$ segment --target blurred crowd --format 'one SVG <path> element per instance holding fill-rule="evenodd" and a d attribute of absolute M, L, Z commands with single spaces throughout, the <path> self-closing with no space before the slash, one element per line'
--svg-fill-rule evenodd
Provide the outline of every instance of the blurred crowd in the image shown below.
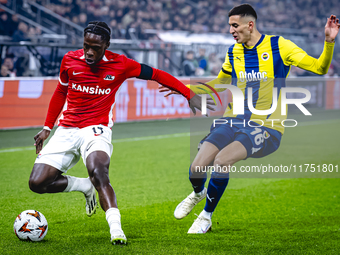
<path fill-rule="evenodd" d="M 220 72 L 222 64 L 223 64 L 222 60 L 214 53 L 210 53 L 208 57 L 206 55 L 206 50 L 200 47 L 197 57 L 195 57 L 195 52 L 190 50 L 186 53 L 185 58 L 182 64 L 183 71 L 183 75 L 186 76 L 216 76 Z"/>
<path fill-rule="evenodd" d="M 182 30 L 194 33 L 204 33 L 208 32 L 229 34 L 228 13 L 231 8 L 242 2 L 235 0 L 219 0 L 213 1 L 189 0 L 96 0 L 34 0 L 39 4 L 81 26 L 85 27 L 89 21 L 96 20 L 104 21 L 112 28 L 112 39 L 131 39 L 132 34 L 142 40 L 159 40 L 154 33 L 148 33 L 148 29 L 159 30 Z M 254 0 L 246 0 L 254 6 L 258 14 L 258 20 L 257 25 L 260 31 L 267 33 L 271 30 L 273 34 L 280 35 L 284 30 L 288 30 L 313 35 L 313 41 L 324 41 L 324 26 L 327 18 L 332 14 L 340 14 L 340 7 L 339 0 L 329 0 L 324 2 L 316 0 L 264 0 L 260 1 Z M 219 59 L 213 52 L 207 55 L 202 48 L 199 52 L 188 52 L 183 54 L 183 75 L 216 75 L 220 69 L 223 59 Z M 17 15 L 13 15 L 3 12 L 0 16 L 0 35 L 11 36 L 13 41 L 30 41 L 42 34 L 41 28 L 30 26 L 18 19 Z M 332 67 L 335 74 L 340 72 L 340 65 L 336 62 Z M 294 75 L 300 76 L 304 74 L 293 71 Z M 6 72 L 1 70 L 1 76 Z"/>
<path fill-rule="evenodd" d="M 148 39 L 144 29 L 171 30 L 179 30 L 190 31 L 196 33 L 210 32 L 223 33 L 228 33 L 229 29 L 228 22 L 228 12 L 234 6 L 241 3 L 241 1 L 231 0 L 201 1 L 203 0 L 161 0 L 157 1 L 149 0 L 93 0 L 89 1 L 77 0 L 51 0 L 45 6 L 51 10 L 65 17 L 82 26 L 86 26 L 87 22 L 91 20 L 101 20 L 107 22 L 113 30 L 113 38 L 129 38 L 129 28 L 134 28 L 137 34 L 140 39 Z M 248 0 L 246 1 L 254 6 L 258 14 L 258 29 L 268 28 L 297 29 L 307 33 L 313 32 L 322 34 L 326 19 L 331 13 L 340 14 L 340 6 L 338 0 L 329 0 L 324 2 L 317 0 L 264 0 L 260 1 L 254 0 Z"/>
<path fill-rule="evenodd" d="M 16 77 L 16 69 L 14 65 L 14 55 L 7 55 L 3 61 L 0 72 L 0 77 Z"/>
<path fill-rule="evenodd" d="M 229 0 L 204 1 L 198 0 L 124 0 L 36 0 L 37 3 L 83 27 L 87 25 L 88 21 L 95 20 L 105 21 L 112 29 L 112 37 L 119 39 L 130 39 L 129 29 L 133 28 L 136 34 L 139 39 L 150 39 L 145 29 L 168 30 L 177 30 L 190 31 L 196 33 L 212 32 L 221 33 L 229 33 L 228 18 L 228 12 L 234 6 L 241 3 L 241 1 Z M 254 0 L 248 0 L 246 1 L 254 6 L 258 14 L 258 27 L 260 31 L 265 30 L 296 29 L 304 33 L 320 34 L 323 40 L 323 28 L 327 18 L 331 13 L 340 14 L 340 6 L 338 0 L 329 0 L 324 2 L 316 0 L 264 0 L 260 1 Z M 2 33 L 12 36 L 18 25 L 17 18 L 1 16 L 0 28 Z M 36 33 L 33 28 L 28 27 L 31 33 Z"/>
<path fill-rule="evenodd" d="M 23 41 L 34 41 L 36 36 L 38 36 L 42 34 L 41 28 L 39 26 L 35 27 L 36 26 L 30 26 L 26 23 L 22 21 L 19 20 L 18 15 L 14 14 L 15 15 L 11 15 L 5 12 L 1 12 L 3 13 L 0 13 L 0 35 L 4 36 L 8 36 L 12 38 L 12 41 L 16 42 Z"/>

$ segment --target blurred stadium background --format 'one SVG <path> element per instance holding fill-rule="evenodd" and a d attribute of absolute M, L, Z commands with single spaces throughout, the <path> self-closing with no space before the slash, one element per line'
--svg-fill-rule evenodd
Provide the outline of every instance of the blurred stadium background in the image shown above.
<path fill-rule="evenodd" d="M 82 48 L 83 30 L 90 20 L 101 20 L 107 22 L 112 29 L 111 50 L 168 72 L 178 77 L 185 83 L 191 82 L 188 77 L 202 79 L 215 76 L 219 73 L 228 47 L 235 42 L 229 33 L 228 12 L 232 7 L 243 2 L 233 1 L 164 0 L 159 1 L 107 0 L 82 1 L 77 0 L 0 0 L 0 58 L 1 68 L 0 77 L 0 129 L 18 127 L 41 126 L 45 118 L 49 101 L 56 85 L 61 59 L 67 51 Z M 331 0 L 324 3 L 314 0 L 282 1 L 262 1 L 248 0 L 258 11 L 258 27 L 261 33 L 281 35 L 291 40 L 315 57 L 319 56 L 323 48 L 325 21 L 330 14 L 340 14 L 340 7 L 337 0 Z M 157 90 L 157 84 L 153 82 L 130 80 L 125 83 L 118 98 L 114 113 L 117 122 L 190 117 L 186 101 L 179 97 L 165 99 Z M 332 63 L 327 75 L 320 77 L 312 73 L 293 67 L 289 76 L 291 81 L 288 85 L 305 87 L 311 91 L 312 95 L 309 105 L 324 109 L 340 109 L 340 81 L 338 77 L 340 73 L 340 36 L 338 36 Z M 231 99 L 229 93 L 224 93 L 225 104 Z M 222 108 L 216 113 L 221 114 Z"/>
<path fill-rule="evenodd" d="M 146 0 L 142 1 L 130 0 L 96 0 L 92 1 L 70 0 L 0 0 L 0 25 L 1 77 L 57 76 L 62 57 L 68 51 L 82 47 L 83 30 L 89 20 L 104 20 L 112 29 L 111 51 L 122 53 L 140 62 L 146 63 L 169 72 L 177 76 L 202 76 L 217 75 L 224 59 L 226 50 L 234 41 L 229 34 L 228 17 L 228 11 L 234 6 L 243 2 L 237 1 L 164 0 L 158 1 Z M 266 0 L 262 1 L 248 0 L 258 12 L 258 27 L 261 33 L 280 35 L 290 39 L 313 56 L 318 57 L 322 50 L 324 37 L 324 26 L 327 18 L 331 14 L 340 14 L 340 8 L 338 0 L 331 0 L 323 2 L 315 0 Z M 336 76 L 340 74 L 340 48 L 336 46 L 333 62 L 328 76 Z M 293 68 L 290 76 L 308 76 L 313 74 Z M 195 64 L 194 71 L 183 68 L 186 60 Z"/>

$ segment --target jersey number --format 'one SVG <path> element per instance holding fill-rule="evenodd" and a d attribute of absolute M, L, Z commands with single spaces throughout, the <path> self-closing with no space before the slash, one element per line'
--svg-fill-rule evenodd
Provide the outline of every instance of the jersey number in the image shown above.
<path fill-rule="evenodd" d="M 264 142 L 264 134 L 260 133 L 263 131 L 259 128 L 255 128 L 253 132 L 249 133 L 252 135 L 257 135 L 254 137 L 254 141 L 256 145 L 259 145 Z"/>
<path fill-rule="evenodd" d="M 103 134 L 103 128 L 101 127 L 93 127 L 92 129 L 94 133 L 95 136 L 99 136 L 99 135 Z"/>

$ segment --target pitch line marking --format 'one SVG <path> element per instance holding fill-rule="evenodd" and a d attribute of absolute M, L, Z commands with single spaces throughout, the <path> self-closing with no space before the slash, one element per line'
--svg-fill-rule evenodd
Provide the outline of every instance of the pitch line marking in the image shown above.
<path fill-rule="evenodd" d="M 112 143 L 132 142 L 139 141 L 155 140 L 171 138 L 184 137 L 200 135 L 204 135 L 208 133 L 205 131 L 201 131 L 203 132 L 193 132 L 179 133 L 164 135 L 150 136 L 138 137 L 122 139 L 116 139 L 112 140 Z M 297 127 L 302 126 L 309 126 L 326 124 L 330 124 L 339 123 L 340 121 L 340 120 L 336 119 L 330 119 L 332 120 L 316 121 L 312 121 L 300 122 Z M 0 153 L 12 152 L 25 151 L 35 150 L 35 147 L 31 146 L 29 147 L 21 147 L 9 149 L 4 149 L 0 150 Z"/>
<path fill-rule="evenodd" d="M 194 132 L 192 133 L 188 132 L 186 133 L 179 133 L 164 135 L 151 136 L 139 137 L 130 138 L 122 139 L 115 139 L 111 141 L 114 145 L 114 143 L 131 142 L 139 141 L 154 140 L 164 139 L 168 138 L 187 137 L 191 135 L 203 135 L 207 133 L 205 132 Z M 29 147 L 21 147 L 9 149 L 6 149 L 0 150 L 0 153 L 13 152 L 23 151 L 30 150 L 35 150 L 35 147 L 31 146 Z"/>

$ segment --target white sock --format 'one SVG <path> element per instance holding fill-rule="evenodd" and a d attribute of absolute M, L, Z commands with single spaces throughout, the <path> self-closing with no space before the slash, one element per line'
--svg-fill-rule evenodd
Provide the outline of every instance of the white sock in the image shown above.
<path fill-rule="evenodd" d="M 203 216 L 205 218 L 211 219 L 212 215 L 212 212 L 206 212 L 204 209 L 200 214 L 200 216 Z"/>
<path fill-rule="evenodd" d="M 68 184 L 64 192 L 79 191 L 85 194 L 87 192 L 91 190 L 92 184 L 89 178 L 79 178 L 71 176 L 65 175 L 66 178 L 67 176 Z"/>
<path fill-rule="evenodd" d="M 109 208 L 105 213 L 107 222 L 108 222 L 110 229 L 110 233 L 111 231 L 112 230 L 117 229 L 121 230 L 121 216 L 118 208 Z"/>
<path fill-rule="evenodd" d="M 204 193 L 204 188 L 201 192 L 197 193 L 194 194 L 197 196 L 202 196 Z"/>

